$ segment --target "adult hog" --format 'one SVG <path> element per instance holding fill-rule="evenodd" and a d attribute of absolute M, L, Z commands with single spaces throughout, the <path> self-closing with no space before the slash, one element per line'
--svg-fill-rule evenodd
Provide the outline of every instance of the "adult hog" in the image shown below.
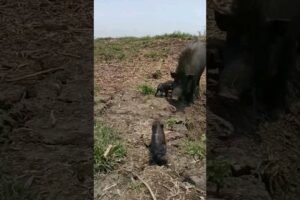
<path fill-rule="evenodd" d="M 194 102 L 194 97 L 199 97 L 200 91 L 199 84 L 201 76 L 205 68 L 206 64 L 206 42 L 194 42 L 196 43 L 189 44 L 182 52 L 179 58 L 177 67 L 175 72 L 171 72 L 171 76 L 174 80 L 173 90 L 172 95 L 172 99 L 182 101 L 188 104 Z"/>

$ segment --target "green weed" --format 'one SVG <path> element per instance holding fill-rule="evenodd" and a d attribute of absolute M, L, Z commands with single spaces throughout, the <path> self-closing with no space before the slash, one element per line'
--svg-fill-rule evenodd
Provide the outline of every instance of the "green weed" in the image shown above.
<path fill-rule="evenodd" d="M 164 56 L 156 51 L 150 51 L 146 53 L 145 52 L 144 57 L 151 59 L 155 61 L 159 60 L 162 56 L 163 57 Z"/>
<path fill-rule="evenodd" d="M 126 151 L 125 146 L 121 143 L 119 138 L 115 135 L 117 134 L 115 130 L 101 122 L 96 122 L 94 126 L 94 136 L 95 140 L 94 145 L 94 168 L 95 172 L 107 172 L 113 170 L 116 166 L 116 165 L 122 161 L 122 158 L 126 156 Z M 104 155 L 106 150 L 108 149 L 109 145 L 113 145 L 106 157 Z"/>
<path fill-rule="evenodd" d="M 207 162 L 207 169 L 208 181 L 212 183 L 216 184 L 216 193 L 219 194 L 219 190 L 224 186 L 224 179 L 229 176 L 231 175 L 231 168 L 230 163 L 224 160 L 212 160 Z"/>
<path fill-rule="evenodd" d="M 194 35 L 191 34 L 178 31 L 175 31 L 175 32 L 168 34 L 170 33 L 166 34 L 160 35 L 155 36 L 155 38 L 176 38 L 189 39 L 198 38 L 196 37 L 198 36 Z"/>
<path fill-rule="evenodd" d="M 172 118 L 168 118 L 166 124 L 167 124 L 167 128 L 168 128 L 172 129 L 177 122 L 176 118 L 170 117 Z"/>
<path fill-rule="evenodd" d="M 203 134 L 200 140 L 192 141 L 186 141 L 184 144 L 184 149 L 186 153 L 198 160 L 202 160 L 206 155 L 206 139 L 205 134 Z"/>
<path fill-rule="evenodd" d="M 149 49 L 150 51 L 143 56 L 150 58 L 154 60 L 158 60 L 159 58 L 166 57 L 171 48 L 165 47 L 163 43 L 165 39 L 170 39 L 197 40 L 198 36 L 176 31 L 178 32 L 173 32 L 175 33 L 160 35 L 149 37 L 151 36 L 139 37 L 132 37 L 110 38 L 99 38 L 94 40 L 94 54 L 95 58 L 98 58 L 108 60 L 130 60 L 139 55 L 140 55 L 142 50 Z M 159 47 L 159 50 L 155 51 L 156 52 L 150 50 L 156 47 Z"/>
<path fill-rule="evenodd" d="M 150 95 L 155 94 L 156 90 L 156 89 L 151 86 L 144 84 L 138 86 L 138 90 L 141 94 L 146 95 Z"/>

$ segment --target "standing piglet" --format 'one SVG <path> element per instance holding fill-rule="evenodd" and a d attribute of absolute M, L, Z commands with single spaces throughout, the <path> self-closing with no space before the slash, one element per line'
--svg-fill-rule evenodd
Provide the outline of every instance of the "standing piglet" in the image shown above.
<path fill-rule="evenodd" d="M 157 120 L 153 122 L 152 127 L 152 134 L 150 148 L 150 157 L 151 155 L 150 164 L 152 164 L 163 165 L 167 163 L 166 156 L 167 150 L 165 137 L 164 130 L 164 125 L 159 121 Z"/>

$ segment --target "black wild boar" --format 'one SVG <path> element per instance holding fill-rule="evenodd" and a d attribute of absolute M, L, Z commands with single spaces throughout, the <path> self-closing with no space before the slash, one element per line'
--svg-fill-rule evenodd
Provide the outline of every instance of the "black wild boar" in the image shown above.
<path fill-rule="evenodd" d="M 151 156 L 150 163 L 151 164 L 163 165 L 167 163 L 166 156 L 167 150 L 165 138 L 164 129 L 164 125 L 157 120 L 153 122 L 152 127 L 152 134 L 150 148 L 150 152 Z"/>
<path fill-rule="evenodd" d="M 199 86 L 200 78 L 205 68 L 206 64 L 206 42 L 197 42 L 189 45 L 184 49 L 179 58 L 178 64 L 175 72 L 171 72 L 171 76 L 174 80 L 174 85 L 172 95 L 172 99 L 175 100 L 183 101 L 187 103 L 193 103 L 195 97 L 199 97 L 200 90 Z"/>

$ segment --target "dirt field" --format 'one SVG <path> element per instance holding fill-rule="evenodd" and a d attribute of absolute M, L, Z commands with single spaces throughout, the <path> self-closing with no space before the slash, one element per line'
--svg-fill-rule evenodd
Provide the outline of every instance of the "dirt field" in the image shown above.
<path fill-rule="evenodd" d="M 104 122 L 117 131 L 127 150 L 127 155 L 115 169 L 107 173 L 99 172 L 95 174 L 94 189 L 95 199 L 132 199 L 151 199 L 149 191 L 140 179 L 147 183 L 155 195 L 157 199 L 203 199 L 205 195 L 205 159 L 196 159 L 185 151 L 184 147 L 185 141 L 196 141 L 201 145 L 201 137 L 205 132 L 205 108 L 206 100 L 205 96 L 206 88 L 205 73 L 201 78 L 201 99 L 191 106 L 182 111 L 178 111 L 164 98 L 156 97 L 152 94 L 144 96 L 137 88 L 143 84 L 155 88 L 160 83 L 171 79 L 170 70 L 175 70 L 179 54 L 186 44 L 198 38 L 183 35 L 171 36 L 152 38 L 146 38 L 136 39 L 132 38 L 118 39 L 99 39 L 95 41 L 95 114 L 95 120 Z M 165 125 L 165 131 L 167 142 L 168 166 L 149 166 L 149 155 L 145 144 L 149 144 L 151 135 L 151 124 L 154 119 L 160 119 Z M 171 127 L 167 125 L 171 118 L 177 122 Z M 161 76 L 156 78 L 152 75 L 158 71 Z"/>
<path fill-rule="evenodd" d="M 92 198 L 92 153 L 93 137 L 92 133 L 93 121 L 93 93 L 92 68 L 93 64 L 92 49 L 93 38 L 92 34 L 93 1 L 71 1 L 65 2 L 43 1 L 21 1 L 15 2 L 1 1 L 1 31 L 0 88 L 0 199 L 6 200 L 13 199 L 48 199 L 79 200 Z"/>

